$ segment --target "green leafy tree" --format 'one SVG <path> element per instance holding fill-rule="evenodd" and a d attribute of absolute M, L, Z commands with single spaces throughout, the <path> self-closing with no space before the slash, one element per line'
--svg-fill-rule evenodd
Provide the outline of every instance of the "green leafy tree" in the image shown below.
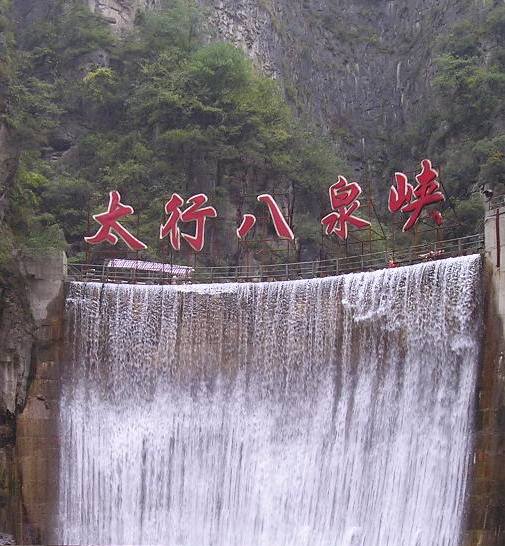
<path fill-rule="evenodd" d="M 83 250 L 82 236 L 89 215 L 105 207 L 109 190 L 118 188 L 142 215 L 139 235 L 148 243 L 154 256 L 158 247 L 157 237 L 164 201 L 174 190 L 187 195 L 204 189 L 223 210 L 234 210 L 245 180 L 259 193 L 274 184 L 293 189 L 300 195 L 300 213 L 313 212 L 311 232 L 318 231 L 322 188 L 335 180 L 339 165 L 331 144 L 315 135 L 294 117 L 277 82 L 261 74 L 242 51 L 227 43 L 206 43 L 202 11 L 190 0 L 176 0 L 162 3 L 158 10 L 139 14 L 133 31 L 120 39 L 114 38 L 105 24 L 78 1 L 51 0 L 51 16 L 20 33 L 16 61 L 16 72 L 10 87 L 12 102 L 10 121 L 25 149 L 11 216 L 22 219 L 13 228 L 20 238 L 40 227 L 53 234 L 53 245 L 62 242 L 56 232 L 62 229 L 70 253 L 79 257 Z M 74 127 L 74 141 L 55 151 L 54 140 L 70 126 Z M 210 227 L 212 238 L 227 243 L 221 227 Z"/>
<path fill-rule="evenodd" d="M 482 229 L 483 199 L 478 195 L 480 186 L 485 185 L 493 187 L 499 192 L 505 191 L 504 159 L 505 155 L 505 134 L 502 129 L 505 112 L 505 7 L 495 5 L 490 6 L 481 18 L 459 24 L 441 43 L 441 53 L 437 61 L 437 73 L 433 83 L 432 109 L 424 116 L 405 144 L 429 154 L 439 164 L 443 166 L 443 179 L 450 196 L 456 216 L 456 225 L 449 234 L 456 236 L 474 233 Z"/>

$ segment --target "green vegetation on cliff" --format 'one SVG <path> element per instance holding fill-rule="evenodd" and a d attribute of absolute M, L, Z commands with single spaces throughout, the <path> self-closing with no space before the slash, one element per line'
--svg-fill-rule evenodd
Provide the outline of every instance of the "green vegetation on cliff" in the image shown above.
<path fill-rule="evenodd" d="M 486 184 L 503 194 L 505 177 L 505 7 L 499 5 L 486 11 L 478 18 L 460 23 L 442 40 L 433 86 L 433 107 L 415 128 L 416 137 L 412 140 L 417 151 L 427 150 L 436 163 L 443 166 L 443 177 L 446 188 L 452 198 L 461 226 L 453 231 L 454 235 L 477 232 L 483 219 L 482 200 L 478 194 L 479 186 Z"/>
<path fill-rule="evenodd" d="M 81 0 L 51 0 L 40 5 L 38 15 L 16 26 L 7 0 L 0 0 L 0 113 L 2 127 L 7 127 L 21 155 L 17 176 L 6 185 L 0 176 L 0 198 L 6 190 L 8 201 L 2 239 L 12 245 L 39 248 L 62 245 L 78 260 L 84 249 L 82 238 L 90 214 L 104 209 L 109 189 L 120 189 L 125 202 L 134 206 L 141 216 L 139 226 L 132 220 L 135 231 L 149 245 L 152 258 L 160 252 L 157 234 L 164 203 L 174 190 L 186 196 L 202 191 L 207 192 L 222 218 L 208 223 L 210 250 L 216 261 L 236 261 L 237 244 L 233 235 L 238 207 L 244 212 L 260 212 L 251 196 L 274 189 L 279 193 L 295 195 L 294 228 L 306 257 L 318 256 L 321 241 L 319 219 L 328 206 L 326 190 L 339 172 L 347 174 L 335 156 L 334 147 L 295 117 L 276 81 L 261 74 L 241 51 L 226 43 L 210 43 L 204 11 L 190 0 L 166 0 L 158 11 L 138 14 L 133 30 L 120 36 L 111 32 L 110 24 L 90 12 Z M 383 201 L 389 184 L 389 172 L 403 165 L 412 165 L 415 158 L 430 157 L 442 170 L 442 178 L 456 216 L 446 209 L 445 237 L 474 233 L 482 227 L 482 201 L 477 188 L 483 182 L 500 187 L 505 181 L 505 137 L 503 121 L 505 102 L 505 8 L 495 1 L 476 8 L 470 1 L 464 11 L 477 14 L 469 21 L 460 23 L 443 37 L 434 40 L 437 59 L 426 102 L 430 107 L 411 124 L 409 133 L 386 134 L 375 148 L 384 151 L 364 161 L 380 186 L 374 193 Z M 344 140 L 348 127 L 340 125 L 330 131 L 335 141 Z M 284 82 L 287 99 L 296 102 L 291 82 Z M 371 41 L 375 36 L 359 35 L 344 39 Z M 382 213 L 388 225 L 391 220 L 382 203 Z M 303 104 L 298 103 L 297 114 L 304 117 Z M 351 156 L 349 162 L 361 162 L 363 158 Z"/>
<path fill-rule="evenodd" d="M 143 214 L 137 232 L 155 254 L 163 204 L 174 190 L 186 195 L 207 190 L 214 206 L 233 214 L 241 191 L 260 193 L 266 189 L 295 187 L 301 199 L 306 199 L 313 190 L 317 196 L 304 209 L 315 208 L 313 225 L 297 234 L 310 236 L 318 226 L 322 191 L 335 179 L 338 167 L 332 147 L 297 122 L 275 81 L 260 74 L 241 50 L 224 43 L 206 43 L 200 10 L 188 0 L 169 1 L 161 11 L 139 14 L 134 30 L 120 38 L 112 35 L 108 25 L 76 1 L 52 1 L 48 16 L 18 32 L 14 74 L 10 86 L 10 105 L 6 121 L 15 130 L 22 152 L 15 188 L 10 193 L 9 224 L 21 243 L 36 248 L 68 244 L 72 255 L 82 253 L 89 205 L 92 213 L 105 206 L 109 189 L 120 189 L 126 202 Z M 235 227 L 216 223 L 214 237 L 221 241 L 221 254 L 230 252 L 229 235 Z"/>

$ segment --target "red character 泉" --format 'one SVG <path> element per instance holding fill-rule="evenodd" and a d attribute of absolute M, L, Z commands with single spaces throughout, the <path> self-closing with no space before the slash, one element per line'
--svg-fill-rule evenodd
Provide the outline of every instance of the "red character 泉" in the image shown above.
<path fill-rule="evenodd" d="M 410 215 L 403 227 L 404 232 L 408 231 L 414 227 L 418 221 L 424 207 L 446 200 L 440 189 L 440 185 L 437 180 L 438 176 L 438 172 L 433 168 L 430 160 L 422 160 L 422 172 L 416 176 L 418 184 L 415 190 L 409 182 L 405 174 L 397 172 L 395 175 L 396 186 L 391 187 L 389 195 L 389 210 L 393 213 L 401 211 Z M 438 211 L 433 211 L 430 215 L 437 225 L 441 225 L 443 222 L 442 214 Z"/>
<path fill-rule="evenodd" d="M 271 195 L 267 194 L 263 194 L 257 197 L 259 202 L 264 203 L 267 207 L 271 216 L 277 236 L 282 239 L 290 240 L 294 240 L 294 234 L 288 223 L 283 215 L 279 206 Z M 251 214 L 246 214 L 243 218 L 240 226 L 237 230 L 237 237 L 240 239 L 244 239 L 256 223 L 256 217 Z"/>
<path fill-rule="evenodd" d="M 339 176 L 338 182 L 331 186 L 329 190 L 331 205 L 334 212 L 330 213 L 321 220 L 321 224 L 326 227 L 325 233 L 328 235 L 334 234 L 344 241 L 348 236 L 348 223 L 359 229 L 363 229 L 371 226 L 370 222 L 364 220 L 353 215 L 360 207 L 360 203 L 358 199 L 362 192 L 361 187 L 356 183 L 348 183 L 345 177 Z"/>
<path fill-rule="evenodd" d="M 217 217 L 217 212 L 214 207 L 202 207 L 208 201 L 208 197 L 204 194 L 198 194 L 191 197 L 187 200 L 189 207 L 184 211 L 180 210 L 184 203 L 184 199 L 175 192 L 165 206 L 165 212 L 169 217 L 166 223 L 160 226 L 160 240 L 169 235 L 171 245 L 176 251 L 180 250 L 180 242 L 181 234 L 194 251 L 199 252 L 203 250 L 205 239 L 205 224 L 207 218 L 213 218 Z M 180 233 L 179 222 L 196 222 L 195 234 L 191 235 Z"/>
<path fill-rule="evenodd" d="M 91 245 L 95 245 L 105 241 L 114 245 L 118 242 L 118 236 L 126 243 L 131 250 L 139 251 L 147 248 L 147 246 L 135 237 L 123 226 L 117 221 L 121 218 L 130 215 L 134 214 L 134 209 L 130 206 L 125 205 L 121 203 L 121 197 L 119 191 L 111 191 L 110 194 L 109 204 L 107 212 L 99 214 L 93 216 L 93 219 L 101 225 L 97 233 L 93 236 L 89 237 L 85 237 L 85 241 Z M 111 232 L 114 231 L 117 235 Z"/>

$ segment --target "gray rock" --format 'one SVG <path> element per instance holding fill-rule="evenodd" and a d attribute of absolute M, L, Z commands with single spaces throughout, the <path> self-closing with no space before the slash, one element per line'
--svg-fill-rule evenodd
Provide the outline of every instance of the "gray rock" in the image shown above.
<path fill-rule="evenodd" d="M 62 152 L 66 151 L 72 147 L 75 142 L 75 138 L 73 134 L 66 128 L 61 127 L 56 129 L 55 129 L 49 138 L 49 143 L 52 149 L 58 152 Z"/>
<path fill-rule="evenodd" d="M 0 533 L 0 546 L 8 546 L 15 545 L 15 541 L 13 536 L 8 534 Z"/>
<path fill-rule="evenodd" d="M 463 19 L 471 19 L 484 9 L 476 3 L 453 0 L 337 0 L 198 0 L 209 12 L 208 24 L 212 38 L 230 41 L 243 48 L 263 71 L 279 79 L 289 100 L 304 119 L 309 119 L 335 141 L 337 154 L 346 156 L 360 179 L 364 178 L 368 163 L 372 168 L 370 175 L 382 174 L 383 169 L 390 168 L 391 152 L 409 126 L 425 109 L 430 99 L 430 82 L 434 73 L 434 60 L 438 54 L 436 48 L 440 35 L 448 33 L 453 25 Z M 114 18 L 116 31 L 121 32 L 131 27 L 138 9 L 157 8 L 157 0 L 88 0 L 90 7 L 98 13 Z M 417 164 L 401 164 L 405 168 L 417 169 Z"/>
<path fill-rule="evenodd" d="M 216 37 L 231 41 L 244 49 L 261 68 L 277 77 L 283 84 L 288 97 L 305 119 L 310 119 L 334 139 L 336 143 L 354 163 L 357 175 L 368 160 L 381 165 L 385 151 L 391 149 L 391 143 L 398 142 L 409 121 L 416 119 L 426 106 L 429 95 L 438 38 L 462 18 L 470 16 L 473 7 L 462 8 L 461 0 L 395 0 L 379 2 L 375 0 L 206 0 L 199 0 L 212 9 L 211 22 L 216 31 Z"/>

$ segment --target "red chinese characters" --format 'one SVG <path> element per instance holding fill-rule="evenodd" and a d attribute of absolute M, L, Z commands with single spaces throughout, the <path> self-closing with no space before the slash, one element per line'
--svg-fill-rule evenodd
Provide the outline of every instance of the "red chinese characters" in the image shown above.
<path fill-rule="evenodd" d="M 207 218 L 213 218 L 217 217 L 217 212 L 215 208 L 209 206 L 203 207 L 208 200 L 206 194 L 198 194 L 191 197 L 186 201 L 189 206 L 186 210 L 182 211 L 181 208 L 184 204 L 184 199 L 175 192 L 165 206 L 165 212 L 169 217 L 166 223 L 160 226 L 160 240 L 168 236 L 172 247 L 176 251 L 180 250 L 180 243 L 181 235 L 187 242 L 192 249 L 197 252 L 202 251 L 205 241 L 205 226 Z M 180 222 L 186 223 L 191 222 L 196 222 L 195 235 L 181 234 L 179 224 Z"/>
<path fill-rule="evenodd" d="M 283 215 L 279 206 L 271 195 L 267 194 L 263 194 L 257 197 L 258 201 L 266 205 L 269 211 L 277 236 L 282 239 L 289 240 L 294 240 L 294 234 L 288 223 Z M 237 237 L 240 239 L 244 239 L 256 223 L 256 217 L 251 214 L 246 214 L 243 218 L 240 226 L 237 230 Z"/>
<path fill-rule="evenodd" d="M 395 173 L 395 184 L 390 187 L 388 204 L 391 213 L 403 212 L 408 216 L 402 231 L 408 231 L 416 225 L 426 207 L 430 207 L 425 215 L 437 225 L 442 225 L 443 219 L 441 212 L 432 205 L 445 200 L 438 181 L 438 174 L 429 160 L 422 160 L 422 171 L 416 176 L 417 186 L 411 185 L 406 174 L 399 172 Z M 182 237 L 195 252 L 201 252 L 204 248 L 206 223 L 208 218 L 216 218 L 218 214 L 215 208 L 207 205 L 209 197 L 201 192 L 186 200 L 174 192 L 164 208 L 168 219 L 160 225 L 159 236 L 161 240 L 168 237 L 173 250 L 180 251 Z M 321 220 L 327 236 L 334 235 L 344 241 L 349 237 L 349 226 L 359 230 L 371 228 L 371 223 L 356 215 L 361 205 L 359 199 L 363 191 L 357 182 L 349 183 L 345 177 L 339 176 L 338 181 L 329 188 L 329 195 L 332 211 Z M 101 225 L 96 234 L 85 238 L 86 242 L 93 245 L 105 242 L 115 245 L 121 237 L 130 249 L 138 251 L 148 247 L 134 236 L 118 221 L 123 217 L 134 214 L 133 208 L 122 203 L 119 191 L 111 191 L 108 210 L 92 217 Z M 267 208 L 277 236 L 281 239 L 293 241 L 295 236 L 289 223 L 273 196 L 268 193 L 257 196 L 258 201 Z M 255 214 L 239 215 L 239 225 L 236 231 L 237 237 L 242 240 L 252 231 L 257 222 Z M 194 223 L 194 233 L 181 233 L 181 224 Z"/>
<path fill-rule="evenodd" d="M 257 220 L 255 216 L 251 214 L 245 214 L 239 227 L 236 232 L 238 238 L 241 239 L 245 238 L 247 235 L 255 225 Z"/>
<path fill-rule="evenodd" d="M 392 185 L 389 194 L 388 207 L 391 213 L 395 213 L 402 209 L 407 204 L 411 202 L 412 197 L 414 190 L 412 186 L 408 181 L 408 177 L 404 173 L 397 172 L 395 175 L 396 188 Z"/>
<path fill-rule="evenodd" d="M 101 226 L 95 235 L 90 237 L 85 237 L 85 241 L 91 245 L 95 245 L 103 242 L 107 242 L 114 245 L 118 242 L 118 237 L 122 239 L 127 245 L 132 250 L 138 251 L 147 248 L 145 244 L 132 235 L 127 229 L 118 222 L 120 218 L 134 214 L 134 209 L 130 206 L 125 205 L 121 203 L 121 197 L 119 191 L 111 191 L 110 194 L 109 204 L 107 212 L 99 214 L 93 216 L 93 219 L 101 225 Z"/>
<path fill-rule="evenodd" d="M 445 197 L 440 190 L 440 185 L 437 180 L 438 176 L 438 172 L 433 168 L 430 160 L 422 160 L 422 172 L 415 177 L 418 184 L 415 190 L 409 182 L 405 174 L 397 172 L 395 176 L 396 187 L 392 186 L 390 190 L 388 204 L 390 212 L 395 213 L 399 211 L 410 215 L 403 227 L 404 232 L 408 231 L 416 225 L 421 215 L 423 209 L 428 206 L 445 200 Z M 442 214 L 437 210 L 433 210 L 430 215 L 437 225 L 441 225 L 443 222 Z"/>
<path fill-rule="evenodd" d="M 334 234 L 341 239 L 344 240 L 348 238 L 348 225 L 350 224 L 358 229 L 363 229 L 371 226 L 370 222 L 353 215 L 360 207 L 360 203 L 358 199 L 362 192 L 361 187 L 356 183 L 348 183 L 345 177 L 339 176 L 338 182 L 330 187 L 329 192 L 330 200 L 333 212 L 324 217 L 321 221 L 321 224 L 326 227 L 325 231 L 326 235 Z"/>

